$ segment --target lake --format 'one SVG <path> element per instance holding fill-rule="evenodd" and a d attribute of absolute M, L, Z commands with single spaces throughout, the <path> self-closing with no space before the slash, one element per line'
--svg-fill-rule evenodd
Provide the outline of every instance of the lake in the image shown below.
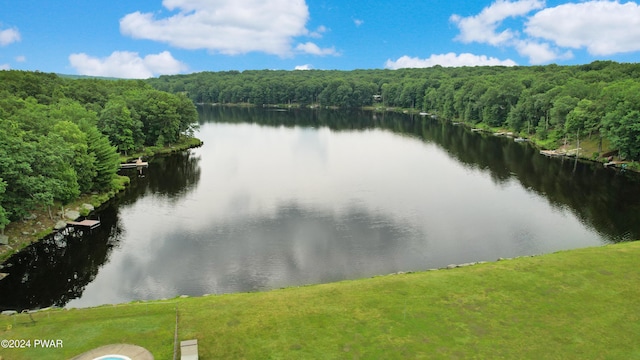
<path fill-rule="evenodd" d="M 204 146 L 171 156 L 152 159 L 142 174 L 130 169 L 131 187 L 97 212 L 102 224 L 98 229 L 43 239 L 4 262 L 2 271 L 11 274 L 0 282 L 0 309 L 40 308 L 50 306 L 83 307 L 140 300 L 264 290 L 444 267 L 448 265 L 548 253 L 556 251 L 640 239 L 640 177 L 603 168 L 600 164 L 545 158 L 528 143 L 516 143 L 511 139 L 472 132 L 463 127 L 417 115 L 331 110 L 287 110 L 201 106 L 199 136 Z"/>

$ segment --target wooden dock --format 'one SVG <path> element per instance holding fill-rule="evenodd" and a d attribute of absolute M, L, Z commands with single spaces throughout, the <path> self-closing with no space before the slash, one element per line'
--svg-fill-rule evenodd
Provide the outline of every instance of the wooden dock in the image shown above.
<path fill-rule="evenodd" d="M 85 227 L 90 229 L 94 229 L 100 226 L 100 220 L 90 220 L 86 219 L 79 222 L 73 221 L 67 221 L 67 224 L 73 226 Z"/>
<path fill-rule="evenodd" d="M 143 162 L 140 157 L 135 162 L 129 163 L 124 163 L 120 165 L 120 169 L 135 168 L 148 167 L 148 162 Z"/>
<path fill-rule="evenodd" d="M 120 165 L 120 168 L 123 169 L 133 168 L 144 167 L 148 167 L 148 163 L 147 162 L 143 162 L 137 163 L 125 163 Z"/>
<path fill-rule="evenodd" d="M 628 162 L 626 161 L 609 161 L 611 162 L 604 163 L 604 167 L 608 167 L 612 166 L 616 167 L 620 166 L 625 167 Z"/>
<path fill-rule="evenodd" d="M 566 154 L 565 152 L 556 150 L 542 150 L 541 149 L 540 154 L 550 157 L 556 157 L 565 156 Z"/>
<path fill-rule="evenodd" d="M 494 133 L 494 136 L 498 136 L 513 137 L 513 132 L 506 132 L 502 131 L 504 132 L 498 132 Z"/>

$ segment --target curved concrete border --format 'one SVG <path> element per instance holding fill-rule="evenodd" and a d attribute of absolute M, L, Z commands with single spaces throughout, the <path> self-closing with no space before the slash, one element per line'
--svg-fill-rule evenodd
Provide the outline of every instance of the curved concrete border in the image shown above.
<path fill-rule="evenodd" d="M 142 347 L 136 345 L 126 344 L 111 344 L 94 349 L 79 355 L 70 360 L 91 360 L 107 355 L 123 355 L 136 360 L 154 360 L 153 355 L 149 351 Z"/>

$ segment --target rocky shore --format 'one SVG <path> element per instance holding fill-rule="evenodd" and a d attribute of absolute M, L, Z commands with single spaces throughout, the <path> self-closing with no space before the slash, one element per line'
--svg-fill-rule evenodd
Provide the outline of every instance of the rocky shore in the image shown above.
<path fill-rule="evenodd" d="M 14 253 L 19 251 L 30 244 L 36 242 L 50 234 L 68 227 L 67 221 L 73 221 L 85 216 L 89 216 L 101 203 L 96 203 L 97 196 L 88 195 L 83 197 L 76 202 L 65 208 L 64 211 L 60 210 L 51 218 L 46 210 L 37 210 L 32 212 L 21 220 L 17 221 L 11 223 L 0 237 L 0 262 L 4 261 Z M 89 200 L 95 200 L 90 204 Z"/>

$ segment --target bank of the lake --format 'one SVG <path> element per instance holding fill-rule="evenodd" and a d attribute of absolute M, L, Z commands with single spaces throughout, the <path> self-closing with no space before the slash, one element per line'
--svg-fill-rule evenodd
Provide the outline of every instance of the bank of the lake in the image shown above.
<path fill-rule="evenodd" d="M 459 121 L 459 120 L 445 120 L 453 123 L 460 124 L 468 128 L 498 136 L 506 136 L 512 138 L 520 138 L 525 140 L 523 142 L 530 143 L 540 150 L 549 150 L 557 156 L 575 158 L 583 161 L 599 163 L 604 165 L 612 160 L 611 167 L 629 171 L 640 172 L 640 164 L 634 161 L 625 161 L 617 156 L 618 151 L 610 146 L 610 142 L 606 139 L 599 139 L 596 135 L 581 139 L 563 140 L 562 144 L 558 141 L 548 138 L 544 139 L 534 134 L 530 134 L 525 131 L 518 131 L 505 127 L 492 127 L 482 123 L 477 124 Z M 412 115 L 438 117 L 430 113 L 419 112 L 415 109 L 372 107 L 366 107 L 366 109 L 374 111 L 392 111 Z"/>
<path fill-rule="evenodd" d="M 70 358 L 90 349 L 112 343 L 132 343 L 147 348 L 158 359 L 167 359 L 173 356 L 177 314 L 177 340 L 198 339 L 200 358 L 235 359 L 280 358 L 284 359 L 371 358 L 399 359 L 406 358 L 579 359 L 630 359 L 640 357 L 640 345 L 637 341 L 640 325 L 640 276 L 636 261 L 640 254 L 640 241 L 573 250 L 444 270 L 400 274 L 311 286 L 295 287 L 263 292 L 209 296 L 65 310 L 55 309 L 31 313 L 0 316 L 0 339 L 31 339 L 33 347 L 20 349 L 2 349 L 5 359 L 51 359 Z M 32 339 L 59 339 L 65 345 L 61 348 L 34 348 Z"/>
<path fill-rule="evenodd" d="M 0 245 L 0 264 L 13 254 L 21 250 L 30 244 L 38 241 L 54 232 L 56 223 L 62 219 L 59 215 L 50 218 L 46 209 L 32 209 L 30 218 L 13 222 L 6 226 L 3 234 L 8 237 L 9 245 Z M 115 197 L 129 185 L 129 177 L 118 175 L 113 181 L 112 189 L 105 193 L 83 194 L 76 200 L 65 206 L 66 211 L 70 210 L 77 211 L 83 216 L 90 216 L 91 212 L 82 206 L 87 203 L 96 209 Z M 204 143 L 199 139 L 194 137 L 184 137 L 179 143 L 168 146 L 146 147 L 144 151 L 120 158 L 123 163 L 141 157 L 148 159 L 158 156 L 168 155 L 173 153 L 200 146 Z M 52 207 L 57 214 L 61 205 L 57 204 Z"/>

